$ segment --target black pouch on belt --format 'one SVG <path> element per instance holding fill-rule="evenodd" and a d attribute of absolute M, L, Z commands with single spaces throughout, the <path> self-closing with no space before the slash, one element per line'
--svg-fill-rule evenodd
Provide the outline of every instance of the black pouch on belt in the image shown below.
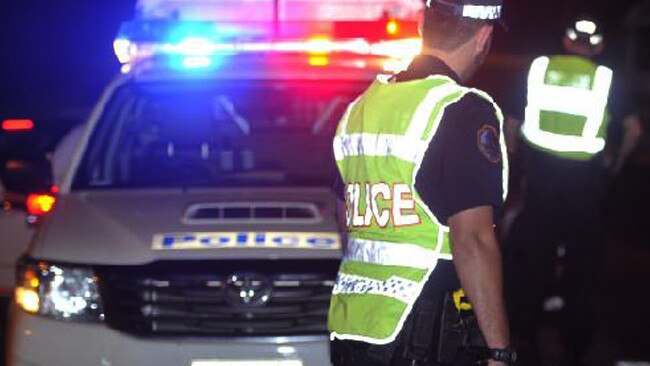
<path fill-rule="evenodd" d="M 435 301 L 424 298 L 420 298 L 415 309 L 410 335 L 405 352 L 406 358 L 413 361 L 417 364 L 426 362 L 430 357 L 433 351 L 434 337 L 438 321 L 440 305 Z"/>
<path fill-rule="evenodd" d="M 473 350 L 485 348 L 485 342 L 478 326 L 476 317 L 472 311 L 460 310 L 455 302 L 451 293 L 447 293 L 444 299 L 441 319 L 437 358 L 438 363 L 443 364 L 453 364 L 457 358 L 460 352 L 465 353 L 475 361 L 477 361 Z"/>
<path fill-rule="evenodd" d="M 388 366 L 396 355 L 398 358 L 403 355 L 404 358 L 411 361 L 415 365 L 425 364 L 430 358 L 433 350 L 434 338 L 436 334 L 436 328 L 440 307 L 436 301 L 432 301 L 425 298 L 419 298 L 411 314 L 405 323 L 402 332 L 394 342 L 384 345 L 370 345 L 367 351 L 367 355 L 369 359 L 373 360 L 374 364 L 381 366 Z M 401 352 L 401 355 L 397 355 L 396 352 Z"/>

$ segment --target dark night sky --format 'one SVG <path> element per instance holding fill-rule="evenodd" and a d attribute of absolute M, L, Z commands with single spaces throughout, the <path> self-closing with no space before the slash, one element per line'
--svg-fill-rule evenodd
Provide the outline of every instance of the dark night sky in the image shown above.
<path fill-rule="evenodd" d="M 18 114 L 46 114 L 55 108 L 92 104 L 104 86 L 117 71 L 118 66 L 112 53 L 112 41 L 120 21 L 130 18 L 133 14 L 134 0 L 0 0 L 0 118 Z M 531 55 L 559 51 L 559 38 L 567 22 L 574 14 L 587 12 L 603 19 L 607 27 L 610 58 L 616 60 L 622 54 L 621 41 L 623 19 L 633 0 L 621 0 L 614 2 L 606 0 L 551 0 L 543 1 L 521 0 L 507 0 L 505 17 L 510 29 L 509 34 L 499 34 L 495 43 L 496 52 L 510 54 Z"/>
<path fill-rule="evenodd" d="M 54 107 L 92 103 L 117 70 L 118 65 L 112 52 L 112 41 L 120 22 L 132 16 L 134 0 L 62 0 L 58 1 L 40 0 L 0 0 L 3 5 L 0 13 L 0 113 L 24 113 L 36 107 L 40 110 L 48 110 Z"/>

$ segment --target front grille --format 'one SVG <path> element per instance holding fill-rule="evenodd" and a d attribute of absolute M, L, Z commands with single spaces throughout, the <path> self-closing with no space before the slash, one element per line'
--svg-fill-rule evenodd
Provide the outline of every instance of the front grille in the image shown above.
<path fill-rule="evenodd" d="M 326 333 L 326 320 L 330 297 L 338 265 L 337 261 L 327 260 L 275 261 L 263 261 L 158 263 L 152 265 L 132 267 L 105 267 L 98 270 L 106 314 L 106 322 L 115 329 L 139 336 L 169 335 L 216 336 L 250 336 L 257 335 L 276 336 L 322 334 Z"/>

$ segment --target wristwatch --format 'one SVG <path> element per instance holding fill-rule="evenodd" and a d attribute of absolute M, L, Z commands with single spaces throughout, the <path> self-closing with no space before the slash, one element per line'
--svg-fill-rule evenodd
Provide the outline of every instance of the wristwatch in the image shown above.
<path fill-rule="evenodd" d="M 513 350 L 509 348 L 489 348 L 488 350 L 489 352 L 488 359 L 499 362 L 502 362 L 510 365 L 514 364 L 517 360 L 517 353 Z"/>

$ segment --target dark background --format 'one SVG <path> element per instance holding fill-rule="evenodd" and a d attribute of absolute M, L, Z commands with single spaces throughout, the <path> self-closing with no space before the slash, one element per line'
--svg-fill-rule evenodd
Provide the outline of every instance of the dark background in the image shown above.
<path fill-rule="evenodd" d="M 118 68 L 112 49 L 112 42 L 120 21 L 131 17 L 134 1 L 114 0 L 87 1 L 81 0 L 64 0 L 60 1 L 34 0 L 21 1 L 0 0 L 0 68 L 0 117 L 40 117 L 47 115 L 64 113 L 71 109 L 92 105 L 105 85 Z"/>

